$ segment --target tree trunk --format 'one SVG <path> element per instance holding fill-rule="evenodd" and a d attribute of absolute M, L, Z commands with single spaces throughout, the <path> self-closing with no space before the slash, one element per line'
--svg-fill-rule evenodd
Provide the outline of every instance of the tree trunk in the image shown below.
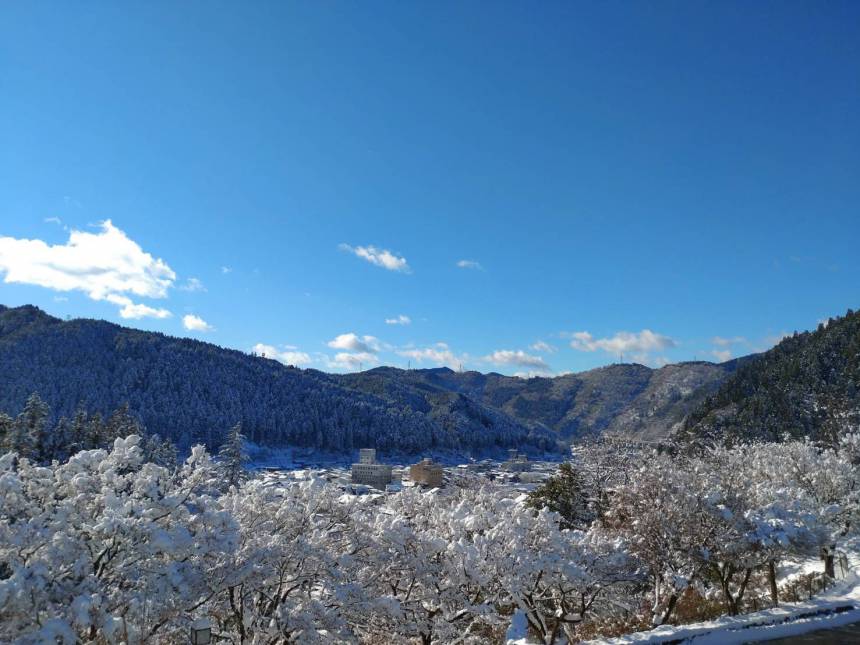
<path fill-rule="evenodd" d="M 727 609 L 731 616 L 735 616 L 739 615 L 742 600 L 751 575 L 751 568 L 745 569 L 744 577 L 738 589 L 737 596 L 733 596 L 731 592 L 731 581 L 735 571 L 733 566 L 727 565 L 723 570 L 719 571 L 721 586 L 725 600 Z"/>
<path fill-rule="evenodd" d="M 774 607 L 778 606 L 779 601 L 778 594 L 778 590 L 776 578 L 776 568 L 774 560 L 770 560 L 768 564 L 768 578 L 772 603 Z"/>
<path fill-rule="evenodd" d="M 669 601 L 666 610 L 663 615 L 660 622 L 661 625 L 666 624 L 671 615 L 672 611 L 673 611 L 678 599 L 678 595 L 676 593 L 672 593 L 669 598 Z"/>
<path fill-rule="evenodd" d="M 831 579 L 835 579 L 835 557 L 832 550 L 828 550 L 824 557 L 825 567 L 825 576 Z"/>
<path fill-rule="evenodd" d="M 651 622 L 653 626 L 659 625 L 658 613 L 660 602 L 660 587 L 661 581 L 659 576 L 655 576 L 654 581 L 654 598 L 651 613 Z"/>
<path fill-rule="evenodd" d="M 719 566 L 718 564 L 717 569 L 719 577 L 721 589 L 722 590 L 727 612 L 732 616 L 737 615 L 736 606 L 730 588 L 730 582 L 734 572 L 732 565 Z"/>
<path fill-rule="evenodd" d="M 744 578 L 741 584 L 736 597 L 735 596 L 734 603 L 735 615 L 738 615 L 740 612 L 741 604 L 743 597 L 751 576 L 752 570 L 751 568 L 747 568 L 745 572 Z"/>

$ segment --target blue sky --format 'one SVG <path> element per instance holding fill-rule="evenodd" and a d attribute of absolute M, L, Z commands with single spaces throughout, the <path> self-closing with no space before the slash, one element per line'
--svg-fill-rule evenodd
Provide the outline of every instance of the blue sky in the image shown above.
<path fill-rule="evenodd" d="M 855 2 L 587 3 L 215 3 L 6 3 L 0 12 L 0 304 L 35 303 L 55 315 L 87 316 L 270 354 L 317 369 L 348 370 L 380 364 L 427 366 L 442 364 L 511 374 L 577 371 L 619 360 L 659 364 L 695 358 L 717 360 L 768 347 L 781 335 L 858 306 L 860 277 L 860 4 Z"/>

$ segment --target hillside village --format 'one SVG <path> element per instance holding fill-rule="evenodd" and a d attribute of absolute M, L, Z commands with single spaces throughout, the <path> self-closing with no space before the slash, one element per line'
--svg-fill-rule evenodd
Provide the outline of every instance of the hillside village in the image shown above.
<path fill-rule="evenodd" d="M 444 495 L 446 490 L 467 486 L 480 486 L 482 482 L 490 482 L 508 491 L 513 496 L 529 493 L 555 473 L 558 466 L 558 461 L 532 461 L 515 450 L 511 450 L 507 461 L 498 461 L 487 459 L 458 464 L 443 465 L 428 457 L 411 464 L 378 463 L 375 449 L 360 449 L 357 462 L 348 467 L 338 464 L 308 468 L 277 466 L 263 466 L 258 468 L 266 481 L 273 485 L 311 479 L 320 478 L 340 488 L 345 494 L 378 496 L 384 494 L 398 494 L 403 488 L 418 487 L 437 490 L 437 494 Z"/>

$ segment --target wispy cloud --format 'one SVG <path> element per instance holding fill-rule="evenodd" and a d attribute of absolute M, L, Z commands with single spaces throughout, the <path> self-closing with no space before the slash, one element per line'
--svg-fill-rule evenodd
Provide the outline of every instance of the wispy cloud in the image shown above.
<path fill-rule="evenodd" d="M 720 362 L 724 362 L 730 360 L 734 353 L 733 348 L 735 345 L 748 344 L 747 338 L 740 336 L 725 337 L 719 336 L 715 336 L 711 339 L 711 343 L 715 346 L 709 353 Z"/>
<path fill-rule="evenodd" d="M 131 297 L 164 298 L 175 279 L 175 274 L 166 262 L 145 252 L 121 230 L 107 220 L 98 225 L 99 231 L 95 233 L 72 230 L 66 244 L 50 245 L 41 240 L 0 237 L 0 273 L 5 273 L 4 282 L 38 286 L 62 292 L 80 290 L 93 300 L 110 302 L 120 307 L 120 316 L 127 318 L 155 317 L 164 318 L 171 316 L 170 311 L 132 302 Z"/>
<path fill-rule="evenodd" d="M 221 266 L 221 273 L 224 274 L 228 274 L 232 272 L 233 270 L 231 267 L 227 266 Z"/>
<path fill-rule="evenodd" d="M 636 352 L 645 353 L 659 351 L 677 346 L 676 341 L 667 336 L 645 329 L 637 333 L 619 332 L 612 337 L 594 338 L 588 331 L 574 332 L 571 336 L 570 346 L 575 350 L 590 352 L 600 350 L 613 354 L 618 354 L 624 352 Z"/>
<path fill-rule="evenodd" d="M 732 357 L 732 351 L 729 349 L 718 350 L 720 349 L 715 349 L 710 352 L 719 362 L 724 362 L 730 360 Z"/>
<path fill-rule="evenodd" d="M 410 273 L 411 270 L 405 257 L 399 256 L 386 249 L 379 249 L 374 246 L 358 246 L 354 247 L 345 243 L 343 243 L 338 246 L 340 250 L 351 253 L 360 258 L 376 266 L 392 271 L 406 273 Z"/>
<path fill-rule="evenodd" d="M 544 341 L 540 340 L 529 346 L 531 350 L 551 354 L 555 353 L 558 349 L 556 347 Z"/>
<path fill-rule="evenodd" d="M 544 372 L 549 372 L 552 370 L 542 357 L 528 354 L 522 350 L 496 350 L 491 354 L 484 357 L 483 360 L 498 366 L 510 366 L 530 368 L 537 371 Z"/>
<path fill-rule="evenodd" d="M 189 314 L 184 316 L 182 320 L 184 328 L 190 331 L 206 332 L 211 331 L 214 329 L 213 327 L 200 317 L 192 314 Z"/>
<path fill-rule="evenodd" d="M 411 317 L 401 314 L 394 318 L 389 318 L 385 319 L 385 323 L 389 325 L 403 325 L 403 326 L 411 324 Z"/>
<path fill-rule="evenodd" d="M 752 350 L 755 352 L 764 352 L 779 344 L 783 340 L 792 335 L 785 331 L 784 331 L 773 334 L 769 334 L 756 343 Z"/>
<path fill-rule="evenodd" d="M 304 352 L 300 351 L 295 347 L 286 345 L 279 349 L 274 346 L 262 343 L 257 343 L 251 350 L 259 355 L 276 360 L 287 365 L 291 365 L 298 366 L 310 364 L 313 360 L 310 355 Z"/>
<path fill-rule="evenodd" d="M 47 223 L 51 223 L 55 224 L 59 226 L 62 226 L 62 221 L 60 218 L 55 216 L 50 216 L 52 217 L 48 217 L 44 218 L 44 222 Z"/>
<path fill-rule="evenodd" d="M 741 336 L 727 337 L 716 336 L 711 339 L 712 343 L 720 347 L 729 347 L 733 345 L 738 344 L 746 343 L 747 339 Z"/>
<path fill-rule="evenodd" d="M 445 342 L 439 342 L 432 346 L 421 348 L 403 348 L 395 352 L 400 356 L 414 361 L 418 363 L 427 363 L 439 366 L 447 366 L 453 369 L 458 369 L 460 365 L 466 362 L 468 355 L 456 356 Z"/>
<path fill-rule="evenodd" d="M 380 347 L 379 340 L 375 337 L 367 335 L 361 336 L 351 332 L 339 335 L 327 343 L 330 348 L 362 353 L 375 353 L 379 351 Z"/>
<path fill-rule="evenodd" d="M 207 290 L 202 281 L 195 277 L 191 277 L 186 280 L 186 282 L 178 287 L 179 290 L 189 292 L 206 292 Z"/>
<path fill-rule="evenodd" d="M 462 259 L 456 262 L 456 266 L 463 269 L 467 269 L 483 271 L 484 269 L 480 262 L 473 260 L 466 259 Z"/>
<path fill-rule="evenodd" d="M 131 299 L 126 296 L 115 294 L 109 294 L 104 297 L 107 301 L 120 306 L 119 314 L 122 319 L 135 319 L 150 318 L 164 319 L 172 317 L 172 313 L 167 309 L 151 307 L 142 303 L 134 303 Z"/>
<path fill-rule="evenodd" d="M 363 369 L 367 367 L 373 367 L 379 363 L 378 357 L 374 354 L 369 352 L 338 352 L 333 359 L 328 359 L 327 366 L 332 369 L 351 370 Z"/>

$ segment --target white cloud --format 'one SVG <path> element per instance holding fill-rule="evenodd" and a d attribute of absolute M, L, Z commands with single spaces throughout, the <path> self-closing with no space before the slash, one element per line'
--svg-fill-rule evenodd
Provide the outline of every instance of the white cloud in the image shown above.
<path fill-rule="evenodd" d="M 556 352 L 557 348 L 554 346 L 541 340 L 536 342 L 529 346 L 530 350 L 542 352 L 552 354 Z"/>
<path fill-rule="evenodd" d="M 611 337 L 595 339 L 588 331 L 574 332 L 570 344 L 574 350 L 591 352 L 598 350 L 602 350 L 608 353 L 617 354 L 624 352 L 635 352 L 644 353 L 663 350 L 669 348 L 675 347 L 677 343 L 672 338 L 645 329 L 638 333 L 620 332 Z"/>
<path fill-rule="evenodd" d="M 253 352 L 262 356 L 276 360 L 284 364 L 298 366 L 312 363 L 313 361 L 309 354 L 297 350 L 296 346 L 286 345 L 282 346 L 284 349 L 279 349 L 273 346 L 261 343 L 257 343 L 252 349 Z"/>
<path fill-rule="evenodd" d="M 726 337 L 714 336 L 711 342 L 716 345 L 722 347 L 728 347 L 735 344 L 739 344 L 747 342 L 746 338 L 740 336 L 730 337 Z"/>
<path fill-rule="evenodd" d="M 122 319 L 140 319 L 148 317 L 163 319 L 169 318 L 173 315 L 170 311 L 162 308 L 156 308 L 140 303 L 135 303 L 128 297 L 116 294 L 108 294 L 105 298 L 107 301 L 120 306 L 119 314 Z"/>
<path fill-rule="evenodd" d="M 44 218 L 44 222 L 47 223 L 52 223 L 57 225 L 62 226 L 62 221 L 59 217 L 53 216 L 52 217 L 48 217 Z"/>
<path fill-rule="evenodd" d="M 385 323 L 389 325 L 407 325 L 411 324 L 411 318 L 405 315 L 401 314 L 394 318 L 389 318 L 385 319 Z"/>
<path fill-rule="evenodd" d="M 711 354 L 720 362 L 724 362 L 730 360 L 732 356 L 732 352 L 730 349 L 718 350 L 716 349 L 711 351 Z"/>
<path fill-rule="evenodd" d="M 457 357 L 450 349 L 446 343 L 440 342 L 430 347 L 420 348 L 406 348 L 398 350 L 397 354 L 405 358 L 421 363 L 427 362 L 435 365 L 446 366 L 456 369 L 466 360 L 467 356 Z"/>
<path fill-rule="evenodd" d="M 213 330 L 214 328 L 201 318 L 192 314 L 188 314 L 183 317 L 182 322 L 185 329 L 192 331 L 208 332 Z"/>
<path fill-rule="evenodd" d="M 457 267 L 464 269 L 483 270 L 483 267 L 478 261 L 465 259 L 460 259 L 456 264 Z"/>
<path fill-rule="evenodd" d="M 347 350 L 351 352 L 372 353 L 379 351 L 379 342 L 377 338 L 367 335 L 361 337 L 354 333 L 345 333 L 338 336 L 326 344 L 333 349 Z"/>
<path fill-rule="evenodd" d="M 546 372 L 552 371 L 549 366 L 540 356 L 531 355 L 521 350 L 497 350 L 489 355 L 484 357 L 484 360 L 493 364 L 501 366 L 512 366 L 532 368 L 537 371 Z"/>
<path fill-rule="evenodd" d="M 99 224 L 100 231 L 95 233 L 72 230 L 65 245 L 49 245 L 41 240 L 35 240 L 0 237 L 0 272 L 5 273 L 4 282 L 39 286 L 62 292 L 81 291 L 95 301 L 106 300 L 121 307 L 120 315 L 125 318 L 157 317 L 164 318 L 171 316 L 170 311 L 133 303 L 128 294 L 149 298 L 164 298 L 175 279 L 175 273 L 165 262 L 145 252 L 121 230 L 115 227 L 109 219 Z"/>
<path fill-rule="evenodd" d="M 348 244 L 343 243 L 339 245 L 340 250 L 349 252 L 377 266 L 393 271 L 407 273 L 412 272 L 405 257 L 398 256 L 386 249 L 379 249 L 373 246 L 360 246 L 354 247 Z"/>
<path fill-rule="evenodd" d="M 730 360 L 733 355 L 732 346 L 740 344 L 747 344 L 748 340 L 744 337 L 740 336 L 728 337 L 715 336 L 710 341 L 717 347 L 709 351 L 711 355 L 716 358 L 718 362 L 724 362 Z"/>
<path fill-rule="evenodd" d="M 366 368 L 378 364 L 378 360 L 376 355 L 368 352 L 357 352 L 353 353 L 347 352 L 340 352 L 335 355 L 334 359 L 329 359 L 327 364 L 329 368 L 334 369 L 353 370 Z"/>
<path fill-rule="evenodd" d="M 228 274 L 232 272 L 233 270 L 231 267 L 227 266 L 222 266 L 221 269 L 221 273 L 224 274 Z"/>
<path fill-rule="evenodd" d="M 186 280 L 186 282 L 182 285 L 177 288 L 182 291 L 193 292 L 206 292 L 207 290 L 202 281 L 195 277 L 191 277 Z"/>

